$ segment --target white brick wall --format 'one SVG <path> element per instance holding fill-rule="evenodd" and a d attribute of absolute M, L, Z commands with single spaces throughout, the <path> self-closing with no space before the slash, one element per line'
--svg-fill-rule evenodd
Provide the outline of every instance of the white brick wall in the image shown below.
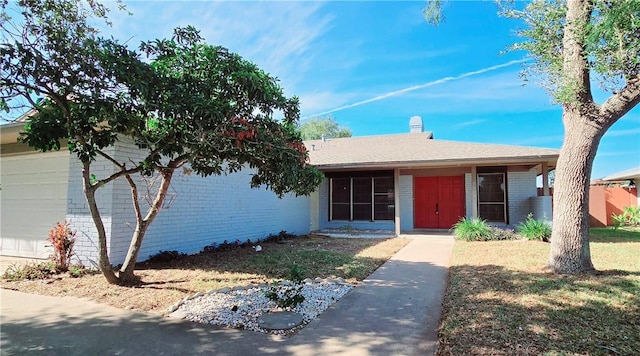
<path fill-rule="evenodd" d="M 530 204 L 530 209 L 534 219 L 549 221 L 553 220 L 552 219 L 552 196 L 535 196 L 529 198 Z"/>
<path fill-rule="evenodd" d="M 414 222 L 413 220 L 414 216 L 413 181 L 413 175 L 404 175 L 400 177 L 400 215 L 401 223 L 400 223 L 402 231 L 413 230 L 414 226 Z"/>
<path fill-rule="evenodd" d="M 530 198 L 537 195 L 536 184 L 536 170 L 532 170 L 525 172 L 507 172 L 507 179 L 508 208 L 510 225 L 516 225 L 525 219 L 527 215 L 531 210 L 530 203 Z M 475 188 L 472 186 L 471 173 L 466 173 L 465 179 L 466 218 L 472 218 L 472 192 Z"/>
<path fill-rule="evenodd" d="M 167 203 L 173 198 L 171 205 L 160 212 L 146 233 L 138 260 L 142 261 L 161 250 L 175 250 L 187 253 L 199 252 L 205 245 L 238 240 L 243 241 L 261 239 L 270 234 L 276 234 L 282 230 L 296 234 L 309 233 L 309 198 L 287 195 L 281 199 L 265 188 L 250 189 L 251 170 L 246 170 L 227 176 L 212 176 L 203 178 L 193 173 L 187 176 L 179 169 L 174 175 L 167 197 Z M 99 205 L 109 238 L 108 242 L 111 264 L 123 263 L 135 224 L 130 188 L 124 179 L 119 179 L 100 189 Z M 74 229 L 78 230 L 78 242 L 76 251 L 86 265 L 97 265 L 97 234 L 87 209 L 82 189 L 78 159 L 73 159 L 70 177 L 68 218 L 72 221 Z M 132 142 L 121 142 L 117 144 L 118 151 L 114 156 L 120 161 L 126 162 L 130 160 L 137 162 L 143 157 Z M 106 170 L 114 166 L 107 162 L 97 161 L 93 165 L 93 172 L 99 178 L 106 175 Z M 147 192 L 142 177 L 137 176 L 136 181 L 141 197 Z M 141 203 L 144 216 L 147 206 L 142 198 Z"/>
<path fill-rule="evenodd" d="M 514 226 L 525 220 L 528 213 L 531 212 L 530 201 L 529 197 L 534 197 L 537 195 L 536 182 L 536 171 L 533 169 L 526 172 L 507 172 L 508 195 L 509 203 L 508 207 L 509 213 L 509 224 Z"/>
<path fill-rule="evenodd" d="M 471 219 L 473 214 L 473 208 L 472 193 L 475 188 L 472 184 L 472 180 L 471 173 L 467 173 L 464 175 L 465 187 L 465 201 L 466 217 L 467 219 Z"/>

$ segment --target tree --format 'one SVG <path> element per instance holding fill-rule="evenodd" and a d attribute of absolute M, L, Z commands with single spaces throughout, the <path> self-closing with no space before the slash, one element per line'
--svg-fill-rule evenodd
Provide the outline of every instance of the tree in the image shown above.
<path fill-rule="evenodd" d="M 535 0 L 520 10 L 516 8 L 517 4 L 506 2 L 503 15 L 523 21 L 526 27 L 517 33 L 524 40 L 514 45 L 512 49 L 528 51 L 534 61 L 524 74 L 540 82 L 563 109 L 562 119 L 565 134 L 557 165 L 554 186 L 554 209 L 549 268 L 558 273 L 588 273 L 594 271 L 590 253 L 588 229 L 589 218 L 588 207 L 590 177 L 593 163 L 600 140 L 610 127 L 640 102 L 640 2 L 633 0 L 576 0 L 551 2 Z M 611 95 L 602 103 L 595 103 L 592 94 L 592 87 L 596 83 Z M 435 12 L 430 6 L 424 15 Z M 437 1 L 437 11 L 441 4 Z"/>
<path fill-rule="evenodd" d="M 249 168 L 254 170 L 251 187 L 265 186 L 280 196 L 290 192 L 300 195 L 310 194 L 321 181 L 323 174 L 307 164 L 307 153 L 297 128 L 299 105 L 297 97 L 286 98 L 276 80 L 253 64 L 223 48 L 206 44 L 195 29 L 190 27 L 176 29 L 172 38 L 142 43 L 137 53 L 114 41 L 98 37 L 94 28 L 87 24 L 90 18 L 107 18 L 105 9 L 91 1 L 86 9 L 80 0 L 63 1 L 20 1 L 24 17 L 20 26 L 11 21 L 4 2 L 2 29 L 5 41 L 0 48 L 3 66 L 0 75 L 2 105 L 10 110 L 12 101 L 21 96 L 37 113 L 28 123 L 21 139 L 33 148 L 43 151 L 59 149 L 64 139 L 81 162 L 85 197 L 98 232 L 100 269 L 109 283 L 126 284 L 135 280 L 134 268 L 145 233 L 162 207 L 175 170 L 188 165 L 201 176 L 226 174 Z M 105 229 L 96 200 L 96 190 L 121 177 L 130 187 L 136 224 L 124 264 L 116 271 L 112 269 L 107 250 Z M 141 146 L 147 156 L 139 162 L 119 162 L 104 149 L 113 146 L 119 137 L 129 137 Z M 148 210 L 142 211 L 136 175 L 157 175 L 159 180 Z M 97 157 L 113 164 L 114 172 L 105 177 L 96 177 L 91 171 Z M 282 113 L 283 119 L 275 119 L 275 112 Z M 148 61 L 142 61 L 141 53 L 148 55 Z"/>
<path fill-rule="evenodd" d="M 309 119 L 300 124 L 300 130 L 303 140 L 308 140 L 321 139 L 324 134 L 324 138 L 332 138 L 351 137 L 353 132 L 347 127 L 341 126 L 337 123 L 336 119 L 331 116 L 325 117 L 317 117 Z"/>

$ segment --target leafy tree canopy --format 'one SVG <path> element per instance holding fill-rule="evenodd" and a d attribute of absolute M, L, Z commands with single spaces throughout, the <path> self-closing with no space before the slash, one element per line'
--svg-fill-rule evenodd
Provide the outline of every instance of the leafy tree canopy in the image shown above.
<path fill-rule="evenodd" d="M 138 50 L 131 50 L 114 40 L 99 37 L 96 29 L 89 25 L 89 19 L 106 19 L 106 8 L 92 1 L 23 0 L 18 2 L 21 11 L 8 12 L 8 2 L 2 2 L 0 27 L 2 31 L 0 81 L 1 108 L 12 110 L 18 98 L 37 114 L 30 117 L 21 139 L 35 149 L 46 151 L 60 148 L 64 140 L 81 161 L 85 195 L 99 235 L 100 267 L 110 283 L 124 283 L 133 279 L 133 270 L 145 231 L 160 210 L 175 170 L 187 164 L 197 173 L 204 176 L 234 172 L 247 167 L 254 169 L 251 187 L 265 186 L 280 196 L 290 192 L 303 196 L 313 191 L 322 180 L 322 174 L 307 164 L 307 153 L 298 130 L 299 106 L 297 97 L 287 98 L 275 79 L 250 62 L 222 47 L 207 44 L 194 27 L 177 28 L 172 38 L 143 42 Z M 112 271 L 106 248 L 106 234 L 94 193 L 104 185 L 122 176 L 130 186 L 137 224 L 127 258 L 117 274 Z M 161 176 L 161 182 L 147 212 L 142 212 L 136 183 L 131 175 L 137 174 Z M 144 150 L 146 157 L 140 161 L 119 161 L 106 150 L 122 137 L 129 137 Z M 113 174 L 97 178 L 91 172 L 92 165 L 98 157 L 113 164 Z M 18 21 L 11 16 L 17 13 L 22 17 Z"/>
<path fill-rule="evenodd" d="M 301 133 L 303 140 L 310 140 L 319 139 L 324 135 L 325 138 L 331 138 L 352 137 L 352 132 L 348 127 L 340 126 L 334 117 L 330 116 L 325 117 L 319 117 L 311 118 L 301 123 L 299 129 Z"/>

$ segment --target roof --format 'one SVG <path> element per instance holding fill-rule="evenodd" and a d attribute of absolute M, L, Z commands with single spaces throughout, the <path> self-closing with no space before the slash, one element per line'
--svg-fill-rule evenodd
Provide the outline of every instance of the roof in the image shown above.
<path fill-rule="evenodd" d="M 638 167 L 632 168 L 624 171 L 615 173 L 602 178 L 603 181 L 611 181 L 636 180 L 640 180 L 640 166 Z"/>
<path fill-rule="evenodd" d="M 448 166 L 478 163 L 489 164 L 494 163 L 498 164 L 539 163 L 543 161 L 555 164 L 560 150 L 544 148 L 463 142 L 431 139 L 431 132 L 343 138 L 321 140 L 310 140 L 304 142 L 309 151 L 310 163 L 320 169 L 361 168 L 397 168 L 415 166 Z"/>

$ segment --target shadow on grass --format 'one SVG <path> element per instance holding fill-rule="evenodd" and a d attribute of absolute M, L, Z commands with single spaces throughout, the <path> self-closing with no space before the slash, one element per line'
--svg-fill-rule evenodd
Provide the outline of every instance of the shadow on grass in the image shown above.
<path fill-rule="evenodd" d="M 509 270 L 496 265 L 476 266 L 463 265 L 450 268 L 450 279 L 443 307 L 444 312 L 440 330 L 440 354 L 495 354 L 578 354 L 601 355 L 615 354 L 630 355 L 640 354 L 640 274 L 635 272 L 605 271 L 597 275 L 565 276 Z"/>

